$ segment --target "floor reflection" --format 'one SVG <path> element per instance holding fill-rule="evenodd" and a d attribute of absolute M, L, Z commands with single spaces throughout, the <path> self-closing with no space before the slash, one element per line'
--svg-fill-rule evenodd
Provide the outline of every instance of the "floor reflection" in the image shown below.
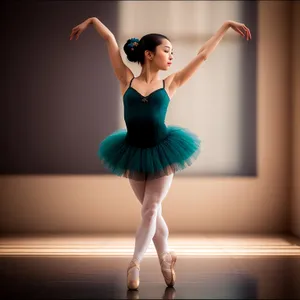
<path fill-rule="evenodd" d="M 299 299 L 300 293 L 300 262 L 299 257 L 246 257 L 205 257 L 189 258 L 181 256 L 178 260 L 176 267 L 177 278 L 174 288 L 168 288 L 165 284 L 156 258 L 144 258 L 141 265 L 140 278 L 140 288 L 136 291 L 128 291 L 126 284 L 126 268 L 129 258 L 77 257 L 0 257 L 1 289 L 1 299 L 30 299 L 154 299 L 241 299 Z"/>

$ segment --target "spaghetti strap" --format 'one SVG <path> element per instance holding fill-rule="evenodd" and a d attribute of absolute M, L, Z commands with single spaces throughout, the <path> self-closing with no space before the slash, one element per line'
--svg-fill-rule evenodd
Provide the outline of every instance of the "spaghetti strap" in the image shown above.
<path fill-rule="evenodd" d="M 135 77 L 133 77 L 130 82 L 130 85 L 129 85 L 131 88 L 131 84 L 133 80 Z"/>
<path fill-rule="evenodd" d="M 163 88 L 165 88 L 165 82 L 163 78 Z"/>

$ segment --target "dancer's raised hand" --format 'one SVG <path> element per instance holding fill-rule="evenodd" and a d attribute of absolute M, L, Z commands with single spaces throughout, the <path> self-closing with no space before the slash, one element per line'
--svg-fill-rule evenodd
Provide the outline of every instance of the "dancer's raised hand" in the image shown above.
<path fill-rule="evenodd" d="M 240 34 L 241 34 L 244 38 L 246 34 L 246 39 L 248 40 L 252 38 L 251 33 L 249 29 L 250 28 L 247 28 L 245 24 L 236 22 L 234 21 L 230 21 L 228 22 L 231 28 Z"/>
<path fill-rule="evenodd" d="M 88 19 L 86 20 L 80 24 L 74 27 L 71 32 L 70 36 L 70 40 L 72 40 L 74 36 L 76 36 L 76 40 L 78 40 L 80 34 L 87 28 L 90 23 L 90 19 Z"/>

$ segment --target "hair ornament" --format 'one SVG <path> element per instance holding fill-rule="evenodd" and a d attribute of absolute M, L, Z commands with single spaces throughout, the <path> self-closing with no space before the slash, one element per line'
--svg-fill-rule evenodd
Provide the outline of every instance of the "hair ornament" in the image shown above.
<path fill-rule="evenodd" d="M 131 38 L 130 41 L 131 42 L 127 45 L 132 49 L 130 50 L 134 50 L 134 47 L 138 46 L 140 40 L 136 38 Z"/>

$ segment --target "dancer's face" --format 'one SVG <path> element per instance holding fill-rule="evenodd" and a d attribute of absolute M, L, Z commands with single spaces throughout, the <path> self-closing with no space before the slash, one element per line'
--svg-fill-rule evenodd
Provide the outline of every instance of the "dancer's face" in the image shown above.
<path fill-rule="evenodd" d="M 152 56 L 153 58 L 151 62 L 152 63 L 154 63 L 157 67 L 158 69 L 163 70 L 168 70 L 170 67 L 172 63 L 174 56 L 173 47 L 171 43 L 167 39 L 163 39 L 161 44 L 156 47 L 156 51 L 155 55 Z"/>

